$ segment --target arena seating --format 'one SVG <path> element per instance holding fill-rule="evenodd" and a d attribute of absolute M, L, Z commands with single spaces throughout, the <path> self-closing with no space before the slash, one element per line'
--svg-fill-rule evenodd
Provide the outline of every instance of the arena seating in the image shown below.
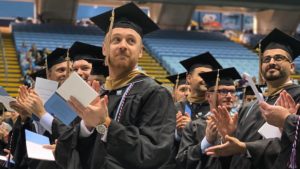
<path fill-rule="evenodd" d="M 160 62 L 162 66 L 166 68 L 170 74 L 179 73 L 185 71 L 183 67 L 179 63 L 179 61 L 199 54 L 207 51 L 211 52 L 224 67 L 230 67 L 235 66 L 240 73 L 247 72 L 253 76 L 257 76 L 258 72 L 258 58 L 256 54 L 239 44 L 237 44 L 229 40 L 220 32 L 193 32 L 181 31 L 161 30 L 146 36 L 144 40 L 145 47 L 148 52 Z M 55 25 L 26 25 L 18 24 L 13 26 L 13 34 L 17 50 L 21 47 L 22 43 L 24 42 L 28 45 L 35 43 L 39 49 L 47 48 L 51 50 L 55 49 L 57 47 L 68 47 L 75 41 L 81 41 L 96 45 L 101 45 L 104 35 L 98 28 L 92 26 L 90 27 L 73 26 L 63 25 L 59 26 Z"/>
<path fill-rule="evenodd" d="M 233 42 L 227 39 L 222 33 L 218 32 L 197 32 L 175 31 L 159 31 L 148 36 L 144 39 L 144 43 L 146 47 L 152 55 L 156 56 L 157 58 L 166 69 L 173 74 L 178 73 L 185 71 L 183 67 L 179 63 L 179 61 L 199 54 L 208 51 L 216 57 L 223 67 L 230 67 L 235 66 L 240 73 L 246 72 L 254 76 L 258 76 L 258 58 L 256 54 L 248 49 L 239 44 Z"/>

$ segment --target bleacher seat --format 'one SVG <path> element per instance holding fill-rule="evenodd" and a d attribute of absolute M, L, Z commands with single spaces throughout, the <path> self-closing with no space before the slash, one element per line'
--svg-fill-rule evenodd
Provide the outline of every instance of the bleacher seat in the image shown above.
<path fill-rule="evenodd" d="M 184 72 L 186 70 L 180 65 L 179 61 L 183 60 L 188 58 L 208 51 L 211 52 L 222 65 L 224 67 L 230 67 L 235 66 L 240 73 L 246 72 L 254 76 L 258 76 L 258 58 L 256 54 L 246 48 L 227 39 L 222 33 L 218 32 L 197 32 L 175 31 L 158 31 L 149 35 L 144 38 L 144 44 L 151 54 L 155 56 L 168 71 L 172 74 Z"/>
<path fill-rule="evenodd" d="M 165 67 L 170 74 L 180 73 L 186 70 L 179 64 L 179 61 L 199 54 L 207 51 L 211 52 L 224 67 L 228 67 L 235 66 L 240 73 L 247 72 L 253 76 L 258 76 L 258 58 L 256 54 L 244 47 L 229 40 L 220 32 L 196 32 L 178 31 L 162 30 L 150 34 L 144 37 L 145 48 L 161 63 L 161 65 Z M 14 39 L 17 51 L 19 50 L 24 41 L 29 46 L 34 43 L 35 43 L 39 50 L 46 48 L 52 50 L 58 47 L 62 47 L 69 48 L 73 42 L 80 41 L 96 45 L 102 45 L 104 34 L 101 30 L 94 26 L 88 27 L 64 25 L 59 26 L 50 24 L 39 25 L 25 24 L 16 24 L 12 26 Z M 300 59 L 295 59 L 296 68 L 300 68 Z"/>

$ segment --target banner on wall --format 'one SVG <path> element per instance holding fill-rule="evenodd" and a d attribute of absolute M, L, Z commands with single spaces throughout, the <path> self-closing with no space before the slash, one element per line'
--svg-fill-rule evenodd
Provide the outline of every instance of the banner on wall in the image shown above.
<path fill-rule="evenodd" d="M 247 31 L 253 30 L 253 16 L 251 15 L 244 15 L 243 20 L 243 30 L 249 30 Z"/>
<path fill-rule="evenodd" d="M 241 20 L 242 16 L 241 14 L 227 13 L 223 13 L 222 16 L 222 25 L 225 30 L 241 30 Z"/>
<path fill-rule="evenodd" d="M 200 25 L 203 29 L 208 30 L 222 30 L 223 28 L 222 29 L 221 19 L 221 15 L 220 13 L 216 13 L 202 12 L 200 15 Z"/>

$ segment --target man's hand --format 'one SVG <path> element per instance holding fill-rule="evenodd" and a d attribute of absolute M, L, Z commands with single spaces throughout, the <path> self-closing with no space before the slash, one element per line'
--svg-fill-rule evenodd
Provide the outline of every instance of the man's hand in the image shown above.
<path fill-rule="evenodd" d="M 5 128 L 1 125 L 0 128 L 0 139 L 6 143 L 8 143 L 8 134 L 9 134 Z"/>
<path fill-rule="evenodd" d="M 215 123 L 212 119 L 211 117 L 208 117 L 207 121 L 206 119 L 207 124 L 205 134 L 207 140 L 210 144 L 214 144 L 215 140 L 216 141 L 218 134 L 217 127 Z"/>
<path fill-rule="evenodd" d="M 225 138 L 226 135 L 232 135 L 236 129 L 237 126 L 238 114 L 234 114 L 234 116 L 230 116 L 230 114 L 225 106 L 218 106 L 217 110 L 215 109 L 212 110 L 212 111 L 214 115 L 215 116 L 211 116 L 213 120 L 217 126 L 218 131 L 222 137 L 223 138 Z"/>
<path fill-rule="evenodd" d="M 291 114 L 296 114 L 299 108 L 300 104 L 298 102 L 297 105 L 291 95 L 284 90 L 280 93 L 280 96 L 277 101 L 276 104 L 277 106 L 281 106 L 287 109 L 290 113 Z"/>
<path fill-rule="evenodd" d="M 291 114 L 288 109 L 284 108 L 285 107 L 271 105 L 265 102 L 262 102 L 258 105 L 260 105 L 260 110 L 262 114 L 262 115 L 266 121 L 270 124 L 280 128 L 283 128 L 285 120 L 288 116 L 289 115 Z"/>
<path fill-rule="evenodd" d="M 55 144 L 46 145 L 42 145 L 44 146 L 42 147 L 50 150 L 54 153 L 56 148 L 57 142 L 57 138 L 55 141 Z"/>
<path fill-rule="evenodd" d="M 191 120 L 190 116 L 186 113 L 183 115 L 179 110 L 178 113 L 176 115 L 176 126 L 177 130 L 182 130 Z"/>
<path fill-rule="evenodd" d="M 108 97 L 106 96 L 100 99 L 99 97 L 94 100 L 91 104 L 86 107 L 85 107 L 75 98 L 71 96 L 69 101 L 68 101 L 71 106 L 83 120 L 87 128 L 91 129 L 104 122 L 109 121 L 110 123 L 110 118 L 109 118 L 107 105 L 108 103 Z"/>
<path fill-rule="evenodd" d="M 24 107 L 20 105 L 18 100 L 19 100 L 17 97 L 17 101 L 13 101 L 9 103 L 10 107 L 17 111 L 17 112 L 21 117 L 22 118 L 31 117 L 32 115 L 32 114 L 26 111 Z"/>
<path fill-rule="evenodd" d="M 238 140 L 237 138 L 226 135 L 225 138 L 225 140 L 227 140 L 225 144 L 214 146 L 207 149 L 206 148 L 206 153 L 207 155 L 218 156 L 229 156 L 234 155 L 241 154 L 246 152 L 246 145 L 245 143 Z"/>
<path fill-rule="evenodd" d="M 38 95 L 33 89 L 29 89 L 21 86 L 20 89 L 19 96 L 20 96 L 17 100 L 18 104 L 26 110 L 26 112 L 34 113 L 37 117 L 41 118 L 46 112 L 45 108 L 44 107 L 43 103 L 41 99 Z"/>
<path fill-rule="evenodd" d="M 101 87 L 99 83 L 99 81 L 95 80 L 91 81 L 86 82 L 98 93 L 100 92 Z"/>

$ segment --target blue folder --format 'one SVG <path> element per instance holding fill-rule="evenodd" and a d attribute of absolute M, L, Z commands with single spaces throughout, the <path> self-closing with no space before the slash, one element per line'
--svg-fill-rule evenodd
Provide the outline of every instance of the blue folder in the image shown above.
<path fill-rule="evenodd" d="M 6 91 L 1 85 L 0 88 L 0 95 L 3 96 L 9 96 L 9 95 Z"/>
<path fill-rule="evenodd" d="M 50 143 L 49 138 L 45 136 L 35 133 L 26 129 L 25 131 L 25 135 L 26 141 L 27 141 L 38 144 L 43 145 L 51 144 Z"/>
<path fill-rule="evenodd" d="M 77 116 L 77 114 L 69 105 L 59 94 L 55 92 L 49 99 L 45 104 L 44 106 L 47 112 L 53 115 L 59 119 L 62 122 L 67 125 L 69 125 Z"/>

